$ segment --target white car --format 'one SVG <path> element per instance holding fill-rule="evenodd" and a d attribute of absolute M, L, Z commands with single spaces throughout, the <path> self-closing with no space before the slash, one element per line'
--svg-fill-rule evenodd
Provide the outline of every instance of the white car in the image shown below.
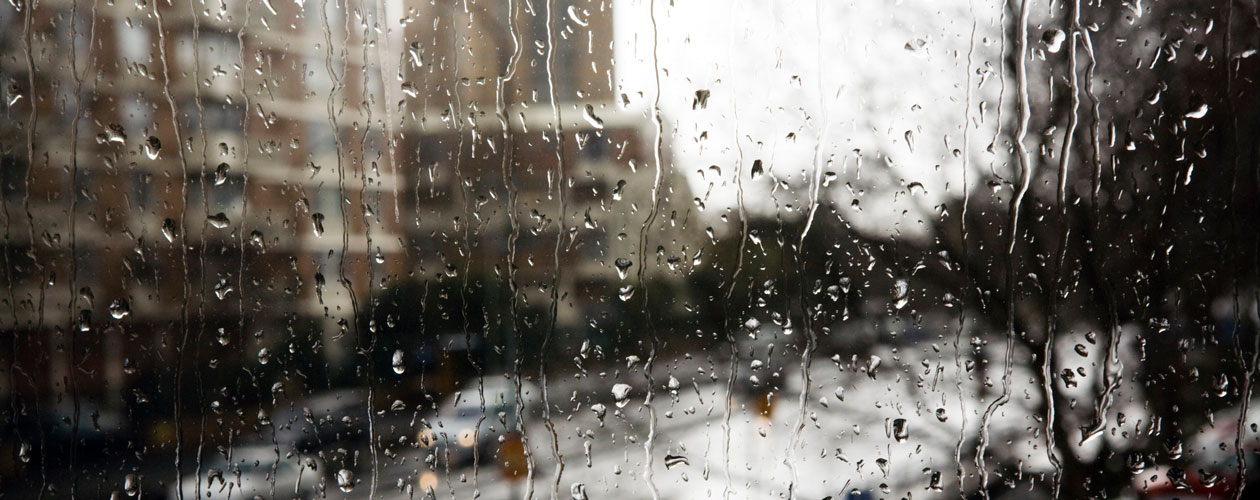
<path fill-rule="evenodd" d="M 514 383 L 501 377 L 486 376 L 480 387 L 476 380 L 466 382 L 461 390 L 445 398 L 434 415 L 425 418 L 416 438 L 419 445 L 435 453 L 435 459 L 457 466 L 472 463 L 474 448 L 479 452 L 482 464 L 491 462 L 500 438 L 515 430 L 519 420 L 517 416 L 517 391 Z M 520 389 L 524 412 L 527 416 L 538 412 L 542 398 L 540 389 L 536 385 L 522 380 Z M 484 393 L 484 412 L 481 404 Z"/>
<path fill-rule="evenodd" d="M 241 498 L 308 499 L 317 497 L 319 492 L 326 488 L 330 472 L 325 469 L 323 462 L 316 457 L 281 452 L 278 458 L 274 447 L 261 445 L 233 448 L 228 459 L 220 455 L 209 457 L 202 464 L 199 478 L 193 463 L 193 472 L 182 477 L 183 498 L 198 498 L 198 490 L 202 499 L 227 498 Z M 170 498 L 177 498 L 176 492 L 180 486 L 173 485 Z"/>

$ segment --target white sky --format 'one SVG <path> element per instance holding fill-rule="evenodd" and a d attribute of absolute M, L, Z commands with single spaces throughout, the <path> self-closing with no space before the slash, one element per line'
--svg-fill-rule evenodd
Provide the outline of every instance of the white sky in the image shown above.
<path fill-rule="evenodd" d="M 971 69 L 973 90 L 981 81 L 975 69 L 990 63 L 992 77 L 974 93 L 971 120 L 978 122 L 981 96 L 996 102 L 999 89 L 1000 11 L 998 5 L 976 4 L 973 12 L 965 0 L 845 1 L 675 0 L 655 1 L 661 83 L 661 106 L 675 168 L 687 172 L 697 197 L 709 191 L 706 213 L 714 219 L 735 201 L 736 133 L 744 152 L 745 200 L 749 211 L 765 213 L 775 209 L 768 192 L 776 179 L 789 183 L 795 195 L 777 190 L 778 203 L 803 203 L 814 172 L 815 149 L 826 133 L 818 155 L 822 170 L 837 174 L 829 189 L 852 223 L 888 231 L 912 232 L 918 216 L 902 218 L 902 211 L 916 209 L 907 203 L 908 184 L 920 182 L 913 200 L 920 214 L 941 201 L 948 181 L 950 196 L 959 196 L 963 161 L 950 152 L 962 148 L 968 48 L 975 18 L 975 54 Z M 650 0 L 614 0 L 616 23 L 615 71 L 619 84 L 635 109 L 650 109 L 654 92 Z M 970 152 L 973 173 L 1002 158 L 983 152 L 993 137 L 995 104 L 990 101 L 984 125 L 971 131 Z M 861 216 L 849 208 L 854 196 L 844 185 L 859 175 L 856 149 L 861 151 L 861 179 L 866 191 L 860 198 Z M 692 110 L 692 104 L 698 88 L 711 91 L 707 110 Z M 763 159 L 768 174 L 753 182 L 748 176 L 754 159 Z M 720 177 L 698 173 L 712 164 L 721 167 Z M 913 153 L 907 144 L 907 130 L 913 135 Z M 970 175 L 973 186 L 979 175 Z"/>

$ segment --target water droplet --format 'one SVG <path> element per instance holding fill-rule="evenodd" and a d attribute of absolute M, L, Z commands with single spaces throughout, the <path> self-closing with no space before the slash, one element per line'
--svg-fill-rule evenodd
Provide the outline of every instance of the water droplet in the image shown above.
<path fill-rule="evenodd" d="M 698 108 L 703 109 L 707 109 L 707 102 L 711 94 L 710 90 L 705 89 L 695 90 L 695 98 L 693 102 L 693 110 Z"/>
<path fill-rule="evenodd" d="M 219 186 L 223 185 L 227 181 L 230 168 L 229 164 L 225 163 L 221 163 L 216 167 L 214 185 Z"/>
<path fill-rule="evenodd" d="M 893 292 L 894 308 L 900 310 L 908 303 L 909 295 L 909 287 L 907 279 L 897 279 L 894 284 Z"/>
<path fill-rule="evenodd" d="M 269 363 L 270 358 L 270 354 L 269 349 L 264 347 L 258 351 L 258 360 L 260 364 L 265 365 Z"/>
<path fill-rule="evenodd" d="M 571 486 L 571 496 L 572 500 L 589 500 L 583 483 L 578 483 L 573 483 Z M 573 5 L 568 8 L 572 11 Z"/>
<path fill-rule="evenodd" d="M 124 481 L 124 490 L 128 496 L 136 496 L 139 491 L 139 482 L 138 477 L 134 474 L 126 474 Z"/>
<path fill-rule="evenodd" d="M 404 94 L 411 98 L 415 98 L 419 96 L 420 92 L 412 82 L 406 82 L 402 84 L 401 89 Z"/>
<path fill-rule="evenodd" d="M 122 126 L 118 124 L 110 124 L 105 130 L 104 134 L 108 143 L 121 144 L 125 144 L 126 135 Z"/>
<path fill-rule="evenodd" d="M 598 130 L 602 130 L 604 127 L 604 123 L 602 119 L 595 115 L 593 105 L 587 104 L 584 109 L 583 117 L 592 127 Z"/>
<path fill-rule="evenodd" d="M 877 371 L 882 361 L 880 357 L 875 355 L 871 355 L 866 365 L 865 370 L 868 376 L 872 379 L 876 378 Z"/>
<path fill-rule="evenodd" d="M 1144 455 L 1139 452 L 1133 452 L 1126 457 L 1126 465 L 1132 475 L 1137 475 L 1142 474 L 1146 468 L 1146 460 Z"/>
<path fill-rule="evenodd" d="M 612 388 L 611 392 L 614 397 L 617 408 L 624 408 L 629 402 L 629 396 L 633 387 L 623 383 L 617 383 Z"/>
<path fill-rule="evenodd" d="M 1201 119 L 1205 117 L 1209 109 L 1207 104 L 1203 103 L 1194 109 L 1186 113 L 1184 117 L 1191 119 Z"/>
<path fill-rule="evenodd" d="M 392 368 L 395 373 L 402 375 L 406 370 L 405 363 L 405 354 L 400 348 L 399 350 L 395 350 L 392 356 Z"/>
<path fill-rule="evenodd" d="M 347 469 L 341 469 L 336 473 L 336 478 L 339 489 L 343 492 L 349 493 L 355 488 L 355 480 L 354 473 Z"/>
<path fill-rule="evenodd" d="M 686 457 L 681 455 L 677 455 L 667 454 L 664 458 L 665 464 L 667 469 L 671 469 L 678 466 L 683 465 L 689 465 L 689 461 Z"/>
<path fill-rule="evenodd" d="M 752 180 L 756 180 L 760 178 L 764 173 L 764 169 L 762 160 L 758 159 L 753 162 L 752 168 L 751 166 L 750 176 Z"/>
<path fill-rule="evenodd" d="M 222 211 L 216 214 L 208 216 L 207 219 L 208 223 L 213 227 L 217 229 L 223 229 L 229 227 L 231 223 L 230 219 Z"/>
<path fill-rule="evenodd" d="M 219 468 L 209 468 L 207 475 L 207 486 L 213 486 L 217 483 L 219 485 L 225 485 L 226 483 L 223 477 L 223 471 Z"/>
<path fill-rule="evenodd" d="M 634 293 L 634 288 L 631 284 L 626 286 L 620 287 L 619 292 L 619 296 L 620 300 L 625 301 L 629 301 L 633 297 Z"/>
<path fill-rule="evenodd" d="M 1065 33 L 1059 29 L 1050 29 L 1043 32 L 1042 42 L 1045 46 L 1047 52 L 1054 53 L 1058 53 L 1061 49 L 1062 45 L 1066 39 Z"/>
<path fill-rule="evenodd" d="M 416 68 L 420 68 L 424 66 L 424 63 L 422 55 L 422 49 L 419 42 L 413 42 L 408 48 L 408 54 L 412 64 Z"/>
<path fill-rule="evenodd" d="M 596 403 L 590 406 L 591 411 L 594 412 L 596 417 L 600 422 L 602 428 L 604 418 L 606 417 L 607 407 L 601 403 Z"/>
<path fill-rule="evenodd" d="M 161 230 L 162 234 L 167 241 L 173 243 L 178 231 L 176 223 L 173 219 L 167 218 L 163 223 Z"/>
<path fill-rule="evenodd" d="M 316 213 L 312 215 L 312 220 L 314 233 L 316 237 L 321 237 L 324 233 L 325 229 L 323 223 L 325 216 L 321 213 Z"/>
<path fill-rule="evenodd" d="M 109 314 L 115 319 L 122 319 L 130 314 L 130 307 L 128 301 L 122 298 L 113 300 L 109 307 Z"/>
<path fill-rule="evenodd" d="M 615 266 L 617 270 L 619 278 L 623 280 L 627 278 L 629 268 L 633 265 L 632 261 L 627 258 L 622 257 L 615 259 Z"/>
<path fill-rule="evenodd" d="M 1164 448 L 1170 460 L 1176 460 L 1180 459 L 1183 453 L 1183 446 L 1181 441 L 1175 437 L 1170 437 L 1164 441 Z"/>
<path fill-rule="evenodd" d="M 909 433 L 907 420 L 903 418 L 896 418 L 892 424 L 892 433 L 897 442 L 905 442 L 908 438 Z"/>
<path fill-rule="evenodd" d="M 26 463 L 30 462 L 31 456 L 31 451 L 32 447 L 30 443 L 25 441 L 20 444 L 19 451 L 18 455 L 21 462 Z"/>
<path fill-rule="evenodd" d="M 155 160 L 159 157 L 161 148 L 161 142 L 156 136 L 150 136 L 142 147 L 145 155 L 151 160 Z"/>

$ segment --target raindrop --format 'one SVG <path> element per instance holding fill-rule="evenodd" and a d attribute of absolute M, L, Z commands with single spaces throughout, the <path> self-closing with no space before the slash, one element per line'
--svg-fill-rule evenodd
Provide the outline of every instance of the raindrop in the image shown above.
<path fill-rule="evenodd" d="M 408 54 L 412 64 L 416 68 L 424 67 L 424 63 L 422 55 L 422 49 L 419 42 L 413 42 L 408 48 Z"/>
<path fill-rule="evenodd" d="M 705 89 L 695 90 L 695 99 L 692 108 L 693 110 L 698 108 L 703 109 L 707 108 L 707 103 L 710 96 L 710 90 Z"/>
<path fill-rule="evenodd" d="M 161 230 L 162 234 L 167 241 L 173 243 L 177 233 L 177 227 L 176 223 L 173 219 L 167 218 L 163 223 Z"/>
<path fill-rule="evenodd" d="M 760 178 L 764 173 L 763 163 L 761 159 L 756 159 L 753 164 L 750 171 L 750 176 L 752 180 L 756 180 Z"/>
<path fill-rule="evenodd" d="M 1133 452 L 1126 457 L 1126 465 L 1131 474 L 1136 475 L 1142 474 L 1146 468 L 1146 460 L 1144 455 L 1139 452 Z"/>
<path fill-rule="evenodd" d="M 347 469 L 341 469 L 336 473 L 336 478 L 339 489 L 343 492 L 348 493 L 354 489 L 355 485 L 355 480 L 354 473 Z"/>
<path fill-rule="evenodd" d="M 217 229 L 223 229 L 228 227 L 232 224 L 230 220 L 223 211 L 216 214 L 208 216 L 207 219 L 208 223 L 213 227 Z"/>
<path fill-rule="evenodd" d="M 258 360 L 260 364 L 265 365 L 269 363 L 270 358 L 270 354 L 269 349 L 264 347 L 259 350 L 257 356 L 258 356 Z"/>
<path fill-rule="evenodd" d="M 219 186 L 223 185 L 227 181 L 230 168 L 229 164 L 225 163 L 220 163 L 216 169 L 215 176 L 214 185 Z"/>
<path fill-rule="evenodd" d="M 1062 45 L 1066 39 L 1065 33 L 1059 29 L 1050 29 L 1043 32 L 1042 42 L 1045 46 L 1047 52 L 1054 53 L 1058 53 L 1061 49 Z"/>
<path fill-rule="evenodd" d="M 130 314 L 130 307 L 128 301 L 122 298 L 113 300 L 109 307 L 109 314 L 115 319 L 122 319 Z"/>
<path fill-rule="evenodd" d="M 617 408 L 624 408 L 629 402 L 629 396 L 633 387 L 623 383 L 617 383 L 612 388 L 611 392 L 614 397 Z"/>
<path fill-rule="evenodd" d="M 1192 119 L 1201 119 L 1205 117 L 1209 109 L 1207 104 L 1203 103 L 1194 109 L 1190 111 L 1185 114 L 1185 118 Z"/>
<path fill-rule="evenodd" d="M 615 264 L 618 274 L 619 278 L 623 280 L 627 278 L 629 268 L 633 265 L 631 260 L 627 258 L 621 257 L 616 259 Z"/>
<path fill-rule="evenodd" d="M 598 130 L 602 130 L 604 127 L 604 123 L 602 119 L 595 115 L 594 108 L 592 104 L 586 104 L 584 110 L 583 117 L 592 127 Z"/>
<path fill-rule="evenodd" d="M 929 488 L 933 491 L 943 491 L 942 478 L 942 474 L 938 471 L 933 471 L 930 477 Z"/>
<path fill-rule="evenodd" d="M 316 213 L 312 215 L 313 229 L 316 237 L 321 237 L 324 233 L 325 229 L 323 223 L 325 216 L 321 213 Z"/>
<path fill-rule="evenodd" d="M 1170 437 L 1164 441 L 1164 448 L 1170 460 L 1176 460 L 1180 459 L 1183 453 L 1183 446 L 1181 440 L 1175 437 Z"/>
<path fill-rule="evenodd" d="M 581 26 L 585 27 L 589 25 L 589 20 L 582 17 L 577 11 L 577 7 L 573 5 L 569 5 L 567 9 L 567 13 L 573 22 Z"/>
<path fill-rule="evenodd" d="M 151 160 L 155 160 L 159 157 L 161 148 L 161 142 L 156 136 L 150 136 L 143 145 L 144 154 Z"/>
<path fill-rule="evenodd" d="M 211 468 L 208 470 L 207 481 L 207 485 L 214 485 L 216 482 L 221 485 L 225 484 L 225 481 L 223 477 L 223 471 L 219 468 Z"/>
<path fill-rule="evenodd" d="M 404 365 L 405 357 L 404 353 L 400 348 L 399 350 L 395 350 L 392 356 L 392 369 L 397 374 L 403 374 L 406 370 L 405 363 Z"/>
<path fill-rule="evenodd" d="M 118 124 L 110 124 L 106 129 L 104 134 L 107 142 L 117 144 L 125 144 L 126 136 L 122 126 Z"/>
<path fill-rule="evenodd" d="M 677 455 L 667 454 L 664 458 L 665 464 L 667 469 L 671 469 L 678 466 L 683 465 L 689 465 L 689 461 L 686 457 L 681 455 Z"/>
<path fill-rule="evenodd" d="M 139 492 L 139 482 L 138 477 L 134 474 L 126 474 L 124 481 L 124 490 L 128 496 L 136 496 Z"/>
<path fill-rule="evenodd" d="M 909 287 L 907 279 L 897 279 L 894 284 L 893 292 L 894 308 L 900 310 L 908 303 L 909 295 Z"/>
<path fill-rule="evenodd" d="M 877 371 L 882 361 L 880 357 L 875 355 L 871 355 L 866 365 L 865 370 L 868 376 L 872 379 L 876 378 Z"/>
<path fill-rule="evenodd" d="M 908 439 L 909 433 L 907 420 L 903 418 L 896 418 L 892 424 L 892 433 L 897 442 L 902 443 Z"/>

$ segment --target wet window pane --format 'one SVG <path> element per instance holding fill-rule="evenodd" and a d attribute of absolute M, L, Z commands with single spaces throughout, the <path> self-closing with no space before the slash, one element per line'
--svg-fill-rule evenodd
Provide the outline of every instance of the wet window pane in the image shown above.
<path fill-rule="evenodd" d="M 1252 402 L 1260 354 L 1260 122 L 1259 9 L 1251 2 L 930 1 L 388 0 L 173 0 L 14 0 L 0 5 L 0 258 L 0 496 L 7 498 L 716 498 L 1250 498 L 1260 483 L 1260 412 Z"/>

